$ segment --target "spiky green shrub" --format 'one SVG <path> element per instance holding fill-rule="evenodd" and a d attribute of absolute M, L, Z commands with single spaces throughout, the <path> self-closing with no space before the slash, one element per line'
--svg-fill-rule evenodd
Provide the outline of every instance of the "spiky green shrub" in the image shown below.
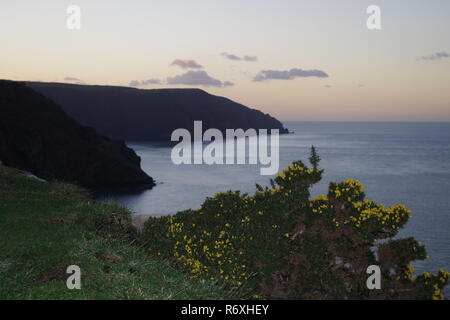
<path fill-rule="evenodd" d="M 384 298 L 439 299 L 444 298 L 441 291 L 448 281 L 450 275 L 442 269 L 437 275 L 424 274 L 416 278 L 412 276 L 411 261 L 426 258 L 425 247 L 412 238 L 396 240 L 391 240 L 412 216 L 410 212 L 403 204 L 386 208 L 381 204 L 366 200 L 363 187 L 358 181 L 350 179 L 339 183 L 330 183 L 328 195 L 322 195 L 310 200 L 310 187 L 321 179 L 323 171 L 318 166 L 320 159 L 313 147 L 310 159 L 311 169 L 300 161 L 294 163 L 270 181 L 271 188 L 257 185 L 258 191 L 252 196 L 231 191 L 220 193 L 206 200 L 200 209 L 181 212 L 173 216 L 152 218 L 146 224 L 141 240 L 151 253 L 168 259 L 185 270 L 191 277 L 215 280 L 226 285 L 239 297 L 338 299 Z M 379 265 L 382 272 L 382 290 L 369 290 L 366 285 L 367 275 L 366 270 L 369 265 Z"/>

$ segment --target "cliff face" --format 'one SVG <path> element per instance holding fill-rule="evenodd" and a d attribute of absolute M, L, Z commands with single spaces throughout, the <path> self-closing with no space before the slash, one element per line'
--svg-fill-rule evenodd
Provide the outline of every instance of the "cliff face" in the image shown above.
<path fill-rule="evenodd" d="M 279 129 L 281 133 L 289 133 L 278 120 L 257 110 L 252 109 L 225 98 L 211 95 L 199 89 L 174 89 L 142 90 L 124 87 L 75 85 L 69 84 L 27 82 L 27 84 L 37 91 L 58 103 L 66 112 L 80 123 L 94 128 L 101 134 L 113 138 L 130 141 L 149 140 L 169 141 L 172 131 L 181 127 L 192 131 L 194 120 L 203 120 L 203 129 L 216 128 L 223 132 L 227 129 L 250 129 Z"/>
<path fill-rule="evenodd" d="M 60 106 L 22 83 L 0 80 L 0 160 L 6 165 L 29 171 L 39 177 L 48 180 L 60 180 L 78 184 L 92 189 L 101 188 L 129 187 L 150 188 L 154 185 L 154 181 L 140 167 L 140 158 L 122 142 L 114 141 L 97 135 L 92 128 L 84 127 L 80 125 L 63 111 Z"/>

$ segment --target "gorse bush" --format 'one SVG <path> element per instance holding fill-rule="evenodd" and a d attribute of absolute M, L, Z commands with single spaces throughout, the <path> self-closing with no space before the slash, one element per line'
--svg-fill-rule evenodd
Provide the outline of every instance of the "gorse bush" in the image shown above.
<path fill-rule="evenodd" d="M 313 147 L 310 159 L 311 169 L 298 160 L 270 181 L 271 188 L 257 185 L 257 192 L 252 196 L 231 191 L 219 193 L 205 201 L 200 209 L 181 212 L 173 216 L 152 218 L 147 223 L 141 238 L 149 252 L 168 259 L 185 270 L 191 277 L 214 280 L 226 285 L 236 297 L 247 298 L 328 299 L 362 299 L 366 298 L 385 299 L 445 299 L 441 291 L 448 281 L 449 273 L 443 270 L 436 274 L 425 273 L 414 279 L 410 261 L 426 259 L 425 247 L 413 239 L 392 239 L 411 217 L 410 211 L 403 205 L 386 208 L 381 204 L 366 200 L 363 187 L 358 181 L 350 179 L 340 183 L 330 182 L 328 194 L 310 199 L 310 187 L 321 179 L 323 171 L 318 167 L 320 159 Z M 369 290 L 366 285 L 368 275 L 366 271 L 369 265 L 379 265 L 382 275 L 382 290 Z"/>

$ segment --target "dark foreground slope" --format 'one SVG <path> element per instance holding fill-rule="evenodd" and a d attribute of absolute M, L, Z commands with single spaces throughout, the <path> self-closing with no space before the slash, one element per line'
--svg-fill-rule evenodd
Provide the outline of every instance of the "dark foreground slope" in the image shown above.
<path fill-rule="evenodd" d="M 257 110 L 252 109 L 225 98 L 211 95 L 199 89 L 174 89 L 142 90 L 124 87 L 76 85 L 68 84 L 31 82 L 27 84 L 37 91 L 55 101 L 62 106 L 67 113 L 82 124 L 95 128 L 101 134 L 113 138 L 131 141 L 142 140 L 152 140 L 169 141 L 172 131 L 178 128 L 192 129 L 194 120 L 203 120 L 203 129 L 216 128 L 221 130 L 242 128 L 243 129 L 279 129 L 281 134 L 288 132 L 278 120 Z"/>
<path fill-rule="evenodd" d="M 122 142 L 114 141 L 98 136 L 93 129 L 81 126 L 67 115 L 57 104 L 21 83 L 9 81 L 0 81 L 0 160 L 6 165 L 29 171 L 41 178 L 48 180 L 61 180 L 78 184 L 89 188 L 118 187 L 130 187 L 149 188 L 154 185 L 153 179 L 143 172 L 140 166 L 140 158 Z"/>
<path fill-rule="evenodd" d="M 111 203 L 96 202 L 89 197 L 86 191 L 73 185 L 57 182 L 41 182 L 21 176 L 16 170 L 0 165 L 0 299 L 59 299 L 84 299 L 218 299 L 227 298 L 225 290 L 211 281 L 200 282 L 175 269 L 160 258 L 152 257 L 135 243 L 135 234 L 130 224 L 130 213 L 122 207 Z M 65 284 L 69 276 L 66 272 L 68 265 L 78 265 L 81 271 L 81 290 L 69 290 Z"/>

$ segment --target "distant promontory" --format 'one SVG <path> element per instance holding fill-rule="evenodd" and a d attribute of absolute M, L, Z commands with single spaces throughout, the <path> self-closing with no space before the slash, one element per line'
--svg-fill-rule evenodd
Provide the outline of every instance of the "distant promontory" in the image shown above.
<path fill-rule="evenodd" d="M 66 113 L 82 124 L 93 128 L 100 134 L 111 138 L 129 141 L 170 141 L 171 134 L 175 129 L 182 128 L 192 131 L 194 120 L 202 121 L 204 130 L 215 127 L 223 132 L 227 129 L 278 129 L 280 133 L 289 133 L 280 121 L 260 111 L 250 108 L 226 98 L 212 95 L 200 89 L 159 89 L 145 90 L 126 87 L 81 85 L 55 83 L 27 82 L 30 87 L 59 104 Z"/>

